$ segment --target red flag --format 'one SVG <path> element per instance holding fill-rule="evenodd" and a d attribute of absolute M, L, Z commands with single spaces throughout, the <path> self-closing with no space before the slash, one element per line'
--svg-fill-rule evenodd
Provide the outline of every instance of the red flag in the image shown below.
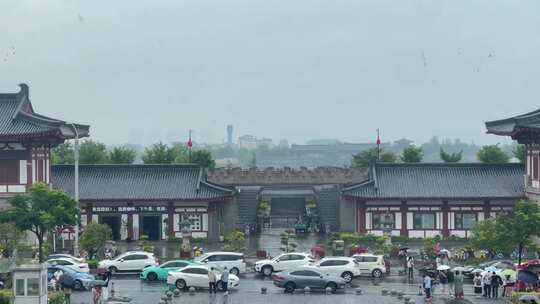
<path fill-rule="evenodd" d="M 187 143 L 188 148 L 189 148 L 191 149 L 193 145 L 191 137 L 191 130 L 189 130 L 189 139 Z"/>
<path fill-rule="evenodd" d="M 379 129 L 377 129 L 377 138 L 376 143 L 378 146 L 382 143 L 381 142 L 379 134 Z"/>

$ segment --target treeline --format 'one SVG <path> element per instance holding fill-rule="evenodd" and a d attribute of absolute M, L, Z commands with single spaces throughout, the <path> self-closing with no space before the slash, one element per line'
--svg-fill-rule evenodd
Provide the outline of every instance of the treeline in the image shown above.
<path fill-rule="evenodd" d="M 215 165 L 214 159 L 209 151 L 200 149 L 194 149 L 191 153 L 191 158 L 187 147 L 183 144 L 174 144 L 170 145 L 160 142 L 145 148 L 141 154 L 129 146 L 124 146 L 108 147 L 103 143 L 91 140 L 83 140 L 79 146 L 79 160 L 80 164 L 132 164 L 137 162 L 147 164 L 183 164 L 190 163 L 199 164 L 207 168 L 213 169 Z M 53 164 L 73 164 L 75 156 L 74 145 L 70 142 L 66 142 L 53 149 L 52 154 L 52 160 Z"/>
<path fill-rule="evenodd" d="M 419 163 L 423 161 L 424 157 L 424 149 L 411 144 L 403 149 L 400 154 L 382 149 L 373 148 L 365 150 L 353 155 L 351 163 L 352 167 L 366 167 L 372 162 L 378 160 L 382 162 L 388 162 Z M 524 156 L 524 145 L 516 145 L 510 155 L 506 152 L 497 144 L 495 145 L 487 145 L 480 148 L 476 154 L 476 160 L 483 163 L 508 163 L 513 156 L 523 164 Z M 453 152 L 447 152 L 440 146 L 439 155 L 439 161 L 447 163 L 456 163 L 462 160 L 463 151 Z"/>

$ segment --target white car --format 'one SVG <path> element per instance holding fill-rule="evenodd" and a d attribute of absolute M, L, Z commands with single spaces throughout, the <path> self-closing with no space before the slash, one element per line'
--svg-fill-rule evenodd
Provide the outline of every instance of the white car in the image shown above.
<path fill-rule="evenodd" d="M 69 258 L 53 258 L 47 260 L 46 263 L 51 266 L 61 265 L 71 269 L 77 272 L 81 272 L 88 273 L 89 271 L 89 267 L 87 263 L 81 263 L 77 261 L 73 260 Z"/>
<path fill-rule="evenodd" d="M 333 276 L 340 277 L 344 279 L 346 283 L 350 283 L 353 279 L 353 278 L 361 275 L 361 272 L 359 264 L 354 258 L 342 257 L 326 257 L 317 262 L 313 264 L 313 267 L 317 269 L 321 273 L 328 276 Z"/>
<path fill-rule="evenodd" d="M 210 268 L 206 266 L 200 266 L 194 265 L 192 266 L 188 266 L 180 270 L 176 271 L 169 272 L 167 279 L 167 284 L 175 287 L 181 290 L 187 289 L 191 287 L 200 288 L 209 288 L 209 284 L 208 273 L 210 270 Z M 239 285 L 239 279 L 235 274 L 230 274 L 228 281 L 228 288 L 231 289 L 237 288 Z M 216 271 L 217 288 L 221 289 L 221 274 Z"/>
<path fill-rule="evenodd" d="M 80 263 L 84 263 L 85 262 L 84 258 L 78 258 L 69 254 L 52 254 L 48 256 L 48 259 L 66 258 L 76 261 Z"/>
<path fill-rule="evenodd" d="M 356 254 L 352 256 L 358 263 L 360 270 L 363 274 L 371 274 L 372 277 L 377 278 L 381 278 L 385 272 L 386 274 L 386 267 L 385 263 L 384 256 L 380 255 L 376 255 L 365 253 L 363 254 Z"/>
<path fill-rule="evenodd" d="M 194 261 L 205 266 L 212 267 L 221 272 L 225 267 L 229 270 L 231 274 L 238 275 L 246 272 L 246 265 L 243 253 L 227 252 L 209 252 L 199 257 L 195 257 Z"/>
<path fill-rule="evenodd" d="M 296 268 L 300 266 L 308 265 L 314 262 L 313 258 L 310 254 L 306 253 L 285 253 L 275 257 L 272 259 L 263 260 L 255 262 L 255 271 L 261 273 L 266 276 L 270 276 L 273 272 L 277 272 L 285 270 L 290 270 Z"/>
<path fill-rule="evenodd" d="M 112 273 L 130 271 L 141 271 L 145 268 L 149 266 L 155 266 L 159 265 L 159 260 L 155 257 L 153 253 L 138 251 L 124 253 L 110 260 L 103 260 L 98 263 L 98 268 L 104 268 L 110 270 Z"/>

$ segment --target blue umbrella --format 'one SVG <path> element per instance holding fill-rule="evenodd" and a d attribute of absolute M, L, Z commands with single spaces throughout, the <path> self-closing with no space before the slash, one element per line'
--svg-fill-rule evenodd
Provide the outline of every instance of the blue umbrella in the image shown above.
<path fill-rule="evenodd" d="M 527 284 L 535 284 L 538 280 L 538 275 L 535 274 L 535 273 L 528 271 L 519 271 L 518 276 L 518 280 L 522 281 Z"/>

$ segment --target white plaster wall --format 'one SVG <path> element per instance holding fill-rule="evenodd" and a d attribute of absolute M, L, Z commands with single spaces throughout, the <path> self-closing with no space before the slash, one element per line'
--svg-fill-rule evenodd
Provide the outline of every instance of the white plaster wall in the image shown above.
<path fill-rule="evenodd" d="M 459 237 L 463 237 L 462 238 L 467 236 L 466 231 L 464 230 L 454 230 L 449 233 L 453 236 Z"/>
<path fill-rule="evenodd" d="M 162 214 L 161 220 L 161 224 L 162 228 L 161 230 L 162 232 L 162 236 L 160 237 L 164 240 L 168 238 L 168 228 L 167 226 L 168 214 L 164 213 L 166 214 Z"/>
<path fill-rule="evenodd" d="M 395 215 L 395 228 L 399 230 L 400 229 L 402 228 L 402 223 L 401 212 L 396 212 Z"/>
<path fill-rule="evenodd" d="M 411 212 L 407 212 L 407 228 L 408 230 L 412 230 L 413 228 L 413 213 Z"/>
<path fill-rule="evenodd" d="M 27 161 L 25 160 L 20 160 L 19 163 L 19 171 L 20 181 L 18 181 L 22 184 L 27 184 L 28 180 L 27 179 Z"/>

